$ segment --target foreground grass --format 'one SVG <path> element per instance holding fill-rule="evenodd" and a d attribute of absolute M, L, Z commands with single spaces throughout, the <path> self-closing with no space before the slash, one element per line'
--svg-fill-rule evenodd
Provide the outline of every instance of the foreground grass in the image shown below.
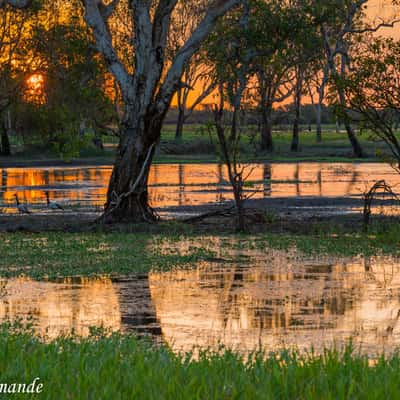
<path fill-rule="evenodd" d="M 0 329 L 0 355 L 1 383 L 28 383 L 39 377 L 44 389 L 40 395 L 14 394 L 9 396 L 16 399 L 36 398 L 46 399 L 243 399 L 395 399 L 400 392 L 400 356 L 396 354 L 388 358 L 381 357 L 372 367 L 367 357 L 353 355 L 350 348 L 343 352 L 327 351 L 321 355 L 303 355 L 293 352 L 282 353 L 277 356 L 256 353 L 245 359 L 234 353 L 226 350 L 219 353 L 204 352 L 195 360 L 190 355 L 178 356 L 165 347 L 155 347 L 132 336 L 122 336 L 117 334 L 107 337 L 100 335 L 78 341 L 64 338 L 45 344 L 29 333 L 11 331 L 3 325 Z"/>
<path fill-rule="evenodd" d="M 178 223 L 172 232 L 172 227 L 167 227 L 171 233 L 73 233 L 51 232 L 30 234 L 26 233 L 0 233 L 0 276 L 10 277 L 24 275 L 39 279 L 81 275 L 86 276 L 104 274 L 122 274 L 145 273 L 151 270 L 168 270 L 174 268 L 187 268 L 195 266 L 200 261 L 212 260 L 217 252 L 222 259 L 232 250 L 239 250 L 239 257 L 240 250 L 257 249 L 261 255 L 267 256 L 269 248 L 285 250 L 293 248 L 306 255 L 317 255 L 321 254 L 343 256 L 353 256 L 360 255 L 367 256 L 383 254 L 400 256 L 400 228 L 398 224 L 382 227 L 375 227 L 367 234 L 356 232 L 341 232 L 330 227 L 320 225 L 310 226 L 310 234 L 267 233 L 255 235 L 231 235 L 227 234 L 213 235 L 209 234 L 203 235 L 185 232 L 185 226 L 180 233 Z"/>

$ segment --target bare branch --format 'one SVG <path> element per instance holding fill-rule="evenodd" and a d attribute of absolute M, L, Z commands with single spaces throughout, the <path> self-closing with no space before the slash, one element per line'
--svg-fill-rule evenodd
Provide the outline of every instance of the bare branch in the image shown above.
<path fill-rule="evenodd" d="M 366 27 L 362 29 L 352 29 L 348 31 L 348 33 L 359 34 L 369 33 L 373 33 L 376 32 L 382 28 L 393 28 L 396 24 L 400 23 L 400 19 L 396 19 L 390 22 L 384 22 L 380 23 L 374 27 Z"/>
<path fill-rule="evenodd" d="M 88 25 L 92 28 L 96 41 L 97 48 L 104 58 L 108 68 L 113 74 L 120 85 L 124 100 L 128 100 L 128 91 L 129 83 L 132 78 L 121 61 L 118 57 L 112 43 L 112 38 L 107 23 L 107 21 L 118 2 L 115 0 L 106 5 L 101 1 L 97 0 L 82 0 L 85 10 L 85 19 Z"/>
<path fill-rule="evenodd" d="M 165 109 L 169 104 L 184 71 L 185 65 L 198 49 L 203 41 L 214 27 L 219 17 L 223 15 L 232 8 L 240 3 L 242 0 L 216 0 L 210 8 L 202 21 L 184 45 L 178 52 L 173 63 L 168 72 L 164 83 L 158 94 L 158 100 L 156 103 L 156 107 L 160 110 Z"/>
<path fill-rule="evenodd" d="M 100 1 L 99 7 L 101 14 L 102 15 L 104 20 L 108 20 L 111 16 L 116 8 L 120 2 L 120 0 L 114 0 L 107 4 L 107 5 L 101 2 Z"/>
<path fill-rule="evenodd" d="M 216 87 L 216 83 L 215 82 L 211 82 L 208 86 L 197 98 L 190 107 L 190 108 L 186 116 L 185 115 L 185 120 L 187 120 L 193 113 L 196 107 L 201 104 L 204 99 L 205 99 L 213 92 Z"/>
<path fill-rule="evenodd" d="M 177 4 L 178 0 L 160 0 L 155 14 L 153 25 L 153 44 L 154 48 L 162 47 L 164 50 L 166 43 L 171 20 L 171 14 Z"/>

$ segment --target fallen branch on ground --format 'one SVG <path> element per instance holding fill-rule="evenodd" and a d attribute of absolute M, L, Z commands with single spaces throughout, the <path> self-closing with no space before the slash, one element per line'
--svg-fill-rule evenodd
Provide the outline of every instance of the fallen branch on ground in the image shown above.
<path fill-rule="evenodd" d="M 232 215 L 231 211 L 235 209 L 235 206 L 230 206 L 230 207 L 210 212 L 199 215 L 198 215 L 184 219 L 183 222 L 189 223 L 198 222 L 211 217 Z"/>

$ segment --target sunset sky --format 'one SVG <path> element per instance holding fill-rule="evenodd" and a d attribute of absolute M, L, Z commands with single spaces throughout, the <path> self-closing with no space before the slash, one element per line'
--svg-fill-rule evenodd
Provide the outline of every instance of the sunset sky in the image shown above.
<path fill-rule="evenodd" d="M 391 20 L 397 17 L 400 18 L 400 6 L 395 7 L 391 4 L 391 0 L 370 0 L 368 4 L 368 8 L 367 12 L 368 18 L 370 22 L 376 22 L 380 19 Z M 377 33 L 378 35 L 391 36 L 396 39 L 400 39 L 400 23 L 393 28 L 383 28 Z M 189 98 L 189 102 L 196 98 L 199 90 L 194 90 Z M 204 102 L 204 104 L 213 103 L 213 100 L 210 95 Z M 292 102 L 292 100 L 290 97 L 286 102 L 279 104 L 281 105 L 286 103 L 287 104 Z M 176 98 L 171 105 L 175 106 L 177 105 Z M 306 99 L 305 103 L 310 103 L 309 99 Z"/>

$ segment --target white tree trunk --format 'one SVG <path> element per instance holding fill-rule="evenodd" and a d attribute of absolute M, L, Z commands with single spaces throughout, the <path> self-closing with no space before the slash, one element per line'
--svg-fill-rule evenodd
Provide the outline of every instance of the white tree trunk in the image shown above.
<path fill-rule="evenodd" d="M 117 155 L 112 176 L 110 181 L 104 217 L 105 221 L 125 220 L 140 221 L 152 219 L 153 214 L 148 204 L 147 181 L 150 164 L 154 154 L 154 149 L 160 138 L 162 125 L 173 97 L 178 88 L 186 65 L 216 24 L 218 19 L 241 0 L 218 0 L 212 1 L 203 19 L 187 41 L 179 50 L 165 74 L 166 63 L 164 57 L 171 20 L 171 15 L 178 0 L 159 0 L 155 7 L 152 1 L 133 0 L 129 3 L 133 13 L 135 62 L 134 74 L 130 74 L 119 58 L 112 42 L 112 36 L 109 29 L 108 21 L 120 1 L 114 0 L 106 4 L 101 0 L 82 0 L 85 10 L 85 19 L 93 31 L 98 49 L 102 54 L 109 69 L 119 84 L 125 106 L 125 112 Z M 155 10 L 151 9 L 153 4 Z"/>

